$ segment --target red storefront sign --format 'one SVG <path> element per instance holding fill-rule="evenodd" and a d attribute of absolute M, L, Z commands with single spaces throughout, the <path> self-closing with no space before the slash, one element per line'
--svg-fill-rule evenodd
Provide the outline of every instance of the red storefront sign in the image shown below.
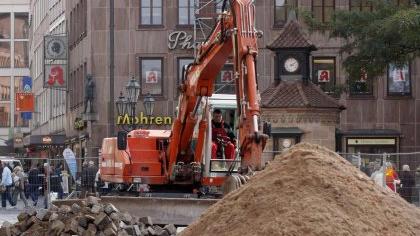
<path fill-rule="evenodd" d="M 51 65 L 46 65 L 45 68 L 46 73 L 45 74 L 44 87 L 51 87 L 62 88 L 66 87 L 66 66 L 62 64 L 58 64 L 54 65 L 55 64 Z"/>
<path fill-rule="evenodd" d="M 15 107 L 17 112 L 34 112 L 34 97 L 33 93 L 17 92 L 15 95 Z"/>

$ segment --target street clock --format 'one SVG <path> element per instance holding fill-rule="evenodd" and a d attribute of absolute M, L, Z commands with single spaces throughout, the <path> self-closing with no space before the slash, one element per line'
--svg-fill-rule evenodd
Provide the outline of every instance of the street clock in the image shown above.
<path fill-rule="evenodd" d="M 66 38 L 65 36 L 46 36 L 45 39 L 45 59 L 67 59 L 67 55 Z"/>

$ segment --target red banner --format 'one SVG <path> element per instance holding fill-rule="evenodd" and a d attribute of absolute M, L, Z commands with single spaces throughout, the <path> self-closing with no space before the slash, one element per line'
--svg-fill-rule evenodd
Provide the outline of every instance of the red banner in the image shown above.
<path fill-rule="evenodd" d="M 33 93 L 17 92 L 15 95 L 15 107 L 17 112 L 34 112 L 34 97 Z"/>

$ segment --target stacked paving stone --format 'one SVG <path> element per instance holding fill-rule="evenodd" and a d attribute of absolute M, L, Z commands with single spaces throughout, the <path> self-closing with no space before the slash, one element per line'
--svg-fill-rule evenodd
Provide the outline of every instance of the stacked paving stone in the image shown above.
<path fill-rule="evenodd" d="M 30 209 L 18 215 L 18 222 L 12 225 L 6 221 L 0 229 L 0 236 L 71 236 L 75 235 L 82 236 L 163 236 L 172 236 L 176 234 L 176 227 L 172 224 L 161 227 L 157 225 L 153 225 L 152 219 L 149 217 L 136 218 L 127 213 L 122 213 L 113 205 L 109 203 L 101 204 L 98 198 L 94 197 L 88 197 L 86 201 L 82 201 L 81 206 L 75 203 L 71 206 L 65 205 L 59 207 L 52 205 L 49 210 L 41 210 L 37 211 Z"/>

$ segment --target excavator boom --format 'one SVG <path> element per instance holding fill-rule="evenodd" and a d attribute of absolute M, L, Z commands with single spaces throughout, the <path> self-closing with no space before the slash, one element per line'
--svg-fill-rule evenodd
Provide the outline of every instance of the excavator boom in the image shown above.
<path fill-rule="evenodd" d="M 230 0 L 230 11 L 223 11 L 213 31 L 208 38 L 199 48 L 199 52 L 193 64 L 189 65 L 186 70 L 185 77 L 180 89 L 181 93 L 179 100 L 178 113 L 173 125 L 168 149 L 169 171 L 169 176 L 176 176 L 176 163 L 196 163 L 198 167 L 200 160 L 189 151 L 194 129 L 197 123 L 197 112 L 202 98 L 212 96 L 216 77 L 227 60 L 232 56 L 234 63 L 234 76 L 239 117 L 239 143 L 241 159 L 241 167 L 244 171 L 248 169 L 257 170 L 261 169 L 261 156 L 267 137 L 259 132 L 259 122 L 260 112 L 256 73 L 255 59 L 258 53 L 257 40 L 259 33 L 255 28 L 255 7 L 252 0 Z M 198 151 L 204 144 L 204 135 L 200 135 L 197 141 Z M 207 120 L 201 119 L 200 130 L 207 126 Z M 225 0 L 223 6 L 227 5 Z"/>

